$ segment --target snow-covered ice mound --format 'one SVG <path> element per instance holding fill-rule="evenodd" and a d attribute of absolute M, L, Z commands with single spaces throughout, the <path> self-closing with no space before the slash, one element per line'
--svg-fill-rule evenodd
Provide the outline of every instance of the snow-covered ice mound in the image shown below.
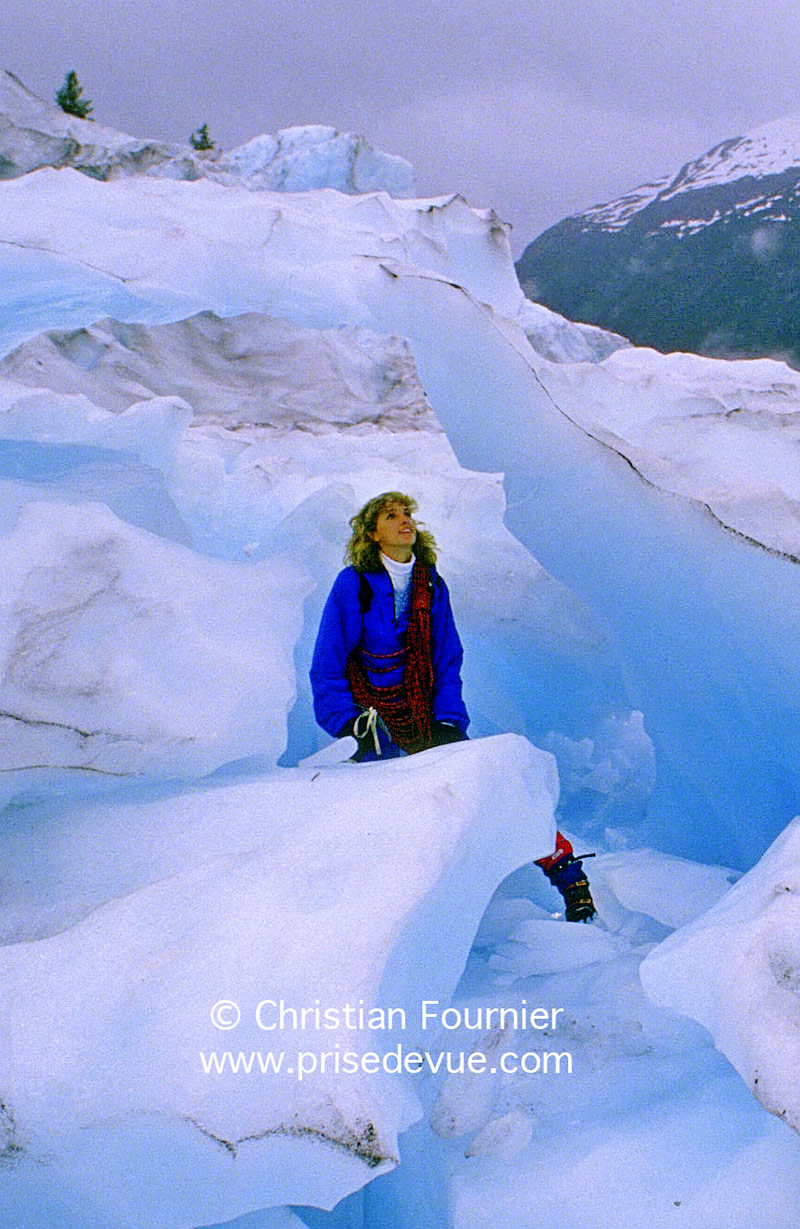
<path fill-rule="evenodd" d="M 723 533 L 697 500 L 669 498 L 637 479 L 629 464 L 592 436 L 569 398 L 583 407 L 609 378 L 604 369 L 633 351 L 621 348 L 602 363 L 551 363 L 536 354 L 516 320 L 523 304 L 504 228 L 489 212 L 472 211 L 457 195 L 426 202 L 394 200 L 380 193 L 356 197 L 325 191 L 295 194 L 253 193 L 237 186 L 136 177 L 100 183 L 69 170 L 43 170 L 3 184 L 0 199 L 3 280 L 0 284 L 0 349 L 6 351 L 37 333 L 85 328 L 106 317 L 151 326 L 211 311 L 221 317 L 256 312 L 322 331 L 345 326 L 409 340 L 421 384 L 462 465 L 505 473 L 510 523 L 534 556 L 601 616 L 593 624 L 611 629 L 590 671 L 543 659 L 518 683 L 522 653 L 467 652 L 491 688 L 491 718 L 480 729 L 524 729 L 537 740 L 552 730 L 579 741 L 612 712 L 641 711 L 659 763 L 649 839 L 671 832 L 675 816 L 683 817 L 671 849 L 742 866 L 758 856 L 800 794 L 786 696 L 799 688 L 795 568 Z M 247 475 L 247 509 L 232 507 L 242 474 L 227 477 L 244 451 L 228 433 L 201 456 L 176 506 L 198 510 L 190 530 L 204 547 L 241 560 L 244 547 L 264 550 L 265 530 L 281 519 L 260 516 L 259 466 Z M 343 509 L 359 505 L 349 492 L 328 491 L 323 511 L 292 505 L 293 527 L 307 512 L 303 545 L 341 531 Z M 752 683 L 743 706 L 740 697 L 744 661 Z M 331 551 L 322 574 L 327 589 L 334 563 Z M 420 486 L 424 515 L 437 528 Z"/>
<path fill-rule="evenodd" d="M 89 397 L 93 404 L 115 412 L 156 396 L 177 396 L 189 402 L 196 416 L 232 427 L 257 425 L 288 429 L 302 423 L 309 429 L 327 424 L 351 425 L 369 422 L 400 431 L 421 426 L 438 429 L 426 400 L 408 342 L 396 336 L 383 337 L 360 327 L 314 330 L 256 312 L 224 319 L 209 311 L 172 324 L 153 326 L 109 320 L 67 332 L 50 332 L 31 339 L 0 361 L 0 376 L 26 385 Z"/>
<path fill-rule="evenodd" d="M 426 1120 L 412 1127 L 401 1143 L 403 1162 L 391 1175 L 355 1194 L 329 1219 L 309 1223 L 341 1229 L 354 1225 L 402 1226 L 397 1208 L 412 1208 L 414 1229 L 520 1229 L 520 1225 L 548 1229 L 588 1225 L 595 1229 L 646 1229 L 682 1221 L 697 1229 L 793 1229 L 800 1190 L 800 1140 L 750 1098 L 738 1076 L 696 1024 L 657 1007 L 644 994 L 637 969 L 664 931 L 663 914 L 697 918 L 729 888 L 730 872 L 640 849 L 604 855 L 589 863 L 600 916 L 592 926 L 570 926 L 554 919 L 557 895 L 533 868 L 521 869 L 501 886 L 484 918 L 454 1002 L 468 1025 L 449 1035 L 449 1042 L 488 1060 L 485 1070 L 449 1072 L 425 1092 Z M 513 1028 L 513 1010 L 522 1002 L 561 1008 L 543 1029 Z M 479 1012 L 508 1007 L 506 1027 L 479 1023 Z"/>
<path fill-rule="evenodd" d="M 177 320 L 207 309 L 226 316 L 256 310 L 321 329 L 351 323 L 406 335 L 408 330 L 370 326 L 369 290 L 376 285 L 383 287 L 403 271 L 424 271 L 463 286 L 472 295 L 513 316 L 525 301 L 511 262 L 507 228 L 491 210 L 472 210 L 458 194 L 426 200 L 395 200 L 382 191 L 353 197 L 329 189 L 302 193 L 248 192 L 241 186 L 137 177 L 101 183 L 70 169 L 45 169 L 1 184 L 0 220 L 5 278 L 0 295 L 1 352 L 39 331 L 85 326 L 106 316 L 149 323 Z M 73 289 L 71 300 L 64 297 L 64 282 Z"/>
<path fill-rule="evenodd" d="M 483 910 L 498 881 L 521 863 L 552 849 L 557 781 L 552 758 L 514 735 L 444 748 L 383 765 L 289 770 L 246 783 L 219 784 L 188 794 L 66 813 L 23 843 L 4 837 L 7 873 L 19 883 L 14 944 L 0 948 L 0 1094 L 5 1167 L 0 1168 L 2 1202 L 28 1229 L 55 1222 L 36 1209 L 39 1198 L 62 1200 L 61 1226 L 184 1226 L 226 1219 L 251 1209 L 286 1203 L 331 1205 L 397 1159 L 397 1132 L 417 1115 L 413 1076 L 402 1083 L 364 1059 L 364 1070 L 336 1071 L 334 1056 L 425 1047 L 421 1000 L 448 1004 Z M 285 1053 L 285 1073 L 216 1070 L 209 1053 Z M 393 1033 L 347 1020 L 345 1006 L 396 1010 Z M 337 1020 L 277 1026 L 280 1000 L 290 1008 L 331 1009 Z M 209 1014 L 222 999 L 235 1003 L 242 1016 L 238 1028 L 224 1028 L 236 1010 L 220 1009 L 216 1030 Z M 84 1220 L 70 1219 L 70 1203 L 84 1200 Z M 31 870 L 47 864 L 43 883 L 33 887 Z"/>
<path fill-rule="evenodd" d="M 295 697 L 292 647 L 300 629 L 300 600 L 309 587 L 301 569 L 287 561 L 270 560 L 250 565 L 213 560 L 124 523 L 102 504 L 28 503 L 21 511 L 16 527 L 0 540 L 0 569 L 4 578 L 0 600 L 0 676 L 3 700 L 0 764 L 4 793 L 32 786 L 66 770 L 92 776 L 122 778 L 140 774 L 182 776 L 200 774 L 241 756 L 262 753 L 274 761 L 285 747 L 286 714 Z"/>
<path fill-rule="evenodd" d="M 0 439 L 9 454 L 16 450 L 19 459 L 12 475 L 20 481 L 37 479 L 42 490 L 59 467 L 47 465 L 44 456 L 39 457 L 39 468 L 23 462 L 21 444 L 40 445 L 43 453 L 49 448 L 53 455 L 58 447 L 74 448 L 76 457 L 82 449 L 96 449 L 97 459 L 115 453 L 132 464 L 137 461 L 167 479 L 175 465 L 181 440 L 192 418 L 191 408 L 182 399 L 172 396 L 161 397 L 149 395 L 142 401 L 128 400 L 125 412 L 114 414 L 80 394 L 62 395 L 49 385 L 36 390 L 0 376 Z M 4 476 L 11 477 L 11 470 L 7 463 Z"/>
<path fill-rule="evenodd" d="M 800 469 L 796 463 L 800 436 L 800 374 L 782 362 L 770 359 L 726 361 L 679 353 L 664 355 L 648 349 L 629 347 L 619 349 L 591 370 L 559 368 L 541 375 L 558 403 L 591 435 L 622 455 L 648 483 L 702 505 L 725 527 L 766 548 L 800 562 Z"/>
<path fill-rule="evenodd" d="M 316 741 L 306 671 L 322 602 L 339 565 L 347 519 L 378 489 L 402 489 L 417 495 L 426 521 L 435 528 L 466 644 L 478 639 L 491 659 L 469 652 L 466 676 L 473 720 L 479 733 L 510 729 L 531 733 L 521 710 L 526 692 L 553 693 L 536 679 L 557 668 L 599 671 L 604 641 L 588 611 L 527 554 L 502 526 L 504 503 L 499 476 L 469 473 L 460 467 L 425 395 L 408 342 L 355 326 L 320 331 L 256 313 L 226 318 L 206 313 L 173 324 L 151 325 L 106 321 L 88 328 L 38 335 L 0 363 L 0 490 L 5 495 L 0 521 L 11 529 L 23 503 L 32 498 L 77 503 L 88 498 L 104 502 L 129 523 L 238 565 L 290 554 L 309 569 L 318 586 L 306 607 L 303 633 L 297 649 L 299 700 L 291 718 L 290 761 L 312 750 Z M 508 687 L 497 686 L 497 662 L 514 656 Z M 238 754 L 266 753 L 263 739 L 247 746 L 243 731 Z M 253 596 L 253 636 L 264 615 L 263 599 Z M 264 691 L 265 720 L 274 720 L 274 699 Z M 548 707 L 538 709 L 539 730 L 548 729 Z M 604 792 L 615 792 L 619 771 Z M 224 607 L 215 612 L 222 633 Z M 566 754 L 556 738 L 551 749 Z M 620 750 L 621 736 L 608 740 Z M 206 708 L 216 703 L 209 689 Z"/>
<path fill-rule="evenodd" d="M 543 357 L 552 362 L 601 362 L 618 349 L 631 346 L 630 342 L 620 335 L 594 326 L 571 321 L 541 304 L 525 299 L 515 320 L 523 330 L 534 350 Z"/>
<path fill-rule="evenodd" d="M 671 856 L 649 849 L 639 849 L 603 855 L 599 862 L 602 872 L 601 885 L 598 890 L 606 917 L 614 914 L 615 906 L 604 898 L 607 888 L 616 902 L 629 913 L 649 916 L 661 925 L 674 928 L 687 924 L 720 898 L 738 877 L 737 873 L 719 866 L 710 866 Z"/>
<path fill-rule="evenodd" d="M 241 182 L 251 189 L 282 191 L 306 191 L 319 188 L 332 188 L 352 195 L 380 190 L 400 198 L 414 196 L 414 174 L 411 165 L 401 157 L 378 151 L 363 136 L 340 132 L 331 126 L 309 125 L 281 129 L 276 135 L 262 134 L 206 163 L 203 168 L 208 177 L 223 183 Z"/>
<path fill-rule="evenodd" d="M 378 151 L 362 136 L 340 132 L 326 125 L 296 126 L 279 131 L 276 135 L 262 134 L 228 151 L 197 151 L 193 147 L 134 137 L 67 113 L 32 93 L 11 73 L 0 69 L 0 178 L 13 178 L 46 166 L 72 167 L 102 181 L 124 175 L 153 174 L 170 178 L 192 180 L 207 177 L 222 183 L 242 183 L 252 190 L 301 191 L 329 187 L 351 195 L 380 190 L 399 197 L 411 197 L 414 189 L 413 169 L 405 159 Z"/>
<path fill-rule="evenodd" d="M 26 88 L 14 74 L 0 69 L 0 178 L 16 177 L 45 166 L 75 166 L 96 177 L 107 178 L 113 173 L 139 173 L 153 165 L 175 159 L 185 151 L 187 177 L 191 177 L 192 151 L 161 142 L 138 139 L 95 122 L 65 113 L 54 103 L 45 101 Z"/>
<path fill-rule="evenodd" d="M 800 819 L 796 819 L 780 836 L 761 859 L 715 906 L 657 947 L 644 962 L 641 972 L 646 991 L 655 1002 L 696 1019 L 710 1031 L 717 1047 L 728 1057 L 754 1094 L 766 1108 L 800 1131 Z"/>

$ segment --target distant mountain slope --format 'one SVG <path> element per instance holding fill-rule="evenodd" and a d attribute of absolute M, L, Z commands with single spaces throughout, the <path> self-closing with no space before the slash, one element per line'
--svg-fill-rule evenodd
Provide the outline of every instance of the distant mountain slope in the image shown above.
<path fill-rule="evenodd" d="M 567 316 L 620 332 L 637 344 L 730 357 L 779 356 L 800 367 L 800 118 L 799 114 L 764 126 L 747 136 L 727 140 L 686 165 L 675 175 L 634 190 L 617 200 L 569 217 L 543 233 L 527 247 L 516 268 L 528 296 Z"/>

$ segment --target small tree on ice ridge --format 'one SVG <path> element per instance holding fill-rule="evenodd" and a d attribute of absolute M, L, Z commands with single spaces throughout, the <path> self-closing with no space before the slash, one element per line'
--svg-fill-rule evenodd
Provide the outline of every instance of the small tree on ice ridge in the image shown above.
<path fill-rule="evenodd" d="M 204 123 L 202 126 L 192 133 L 190 138 L 193 148 L 198 151 L 206 151 L 215 149 L 215 143 L 210 139 L 208 128 L 208 124 Z"/>
<path fill-rule="evenodd" d="M 63 111 L 84 119 L 90 118 L 89 113 L 93 110 L 91 101 L 80 99 L 83 89 L 78 80 L 77 73 L 71 69 L 66 75 L 64 83 L 56 95 L 56 101 Z"/>

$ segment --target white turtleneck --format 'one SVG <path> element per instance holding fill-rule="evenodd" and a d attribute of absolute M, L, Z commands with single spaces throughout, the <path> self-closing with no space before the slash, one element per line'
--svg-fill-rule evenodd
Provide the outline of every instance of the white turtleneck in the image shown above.
<path fill-rule="evenodd" d="M 405 610 L 410 600 L 410 589 L 414 560 L 414 556 L 406 563 L 399 562 L 380 551 L 380 558 L 383 565 L 389 574 L 394 589 L 394 606 L 395 618 L 399 617 Z"/>

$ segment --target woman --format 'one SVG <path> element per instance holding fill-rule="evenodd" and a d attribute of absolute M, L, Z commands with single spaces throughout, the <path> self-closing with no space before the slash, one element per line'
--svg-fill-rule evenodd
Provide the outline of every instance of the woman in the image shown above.
<path fill-rule="evenodd" d="M 462 697 L 461 670 L 463 651 L 452 615 L 447 587 L 435 569 L 436 553 L 434 538 L 414 522 L 416 502 L 399 492 L 387 492 L 370 500 L 350 521 L 352 534 L 346 550 L 347 567 L 338 575 L 323 612 L 310 672 L 316 720 L 334 738 L 353 733 L 359 741 L 358 760 L 394 757 L 465 738 L 469 719 Z"/>
<path fill-rule="evenodd" d="M 345 555 L 347 566 L 337 577 L 323 611 L 310 673 L 317 722 L 334 738 L 354 734 L 359 746 L 353 758 L 361 762 L 402 755 L 465 739 L 469 719 L 462 697 L 461 669 L 463 651 L 452 615 L 447 587 L 436 571 L 436 547 L 432 535 L 415 523 L 416 501 L 393 490 L 372 498 L 350 521 L 352 533 Z M 567 839 L 559 831 L 555 852 L 537 863 L 565 899 L 567 921 L 590 920 L 595 913 L 587 878 Z"/>

